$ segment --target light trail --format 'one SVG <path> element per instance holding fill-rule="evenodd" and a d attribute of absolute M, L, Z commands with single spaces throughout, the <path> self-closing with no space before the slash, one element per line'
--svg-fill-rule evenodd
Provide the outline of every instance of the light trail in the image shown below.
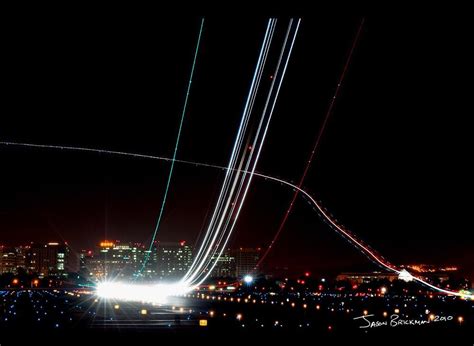
<path fill-rule="evenodd" d="M 248 155 L 246 148 L 242 153 L 242 144 L 257 91 L 260 77 L 263 70 L 262 60 L 268 51 L 273 33 L 276 20 L 270 19 L 253 79 L 232 153 L 227 167 L 182 160 L 177 160 L 175 156 L 168 158 L 126 152 L 67 146 L 45 145 L 25 143 L 5 142 L 0 142 L 1 145 L 68 150 L 101 153 L 139 158 L 153 159 L 166 161 L 190 164 L 197 166 L 217 168 L 226 171 L 226 176 L 212 218 L 198 254 L 189 270 L 181 280 L 176 283 L 165 285 L 133 285 L 109 282 L 100 284 L 97 292 L 104 297 L 129 300 L 139 300 L 162 301 L 166 296 L 184 294 L 203 282 L 210 274 L 227 243 L 234 228 L 240 213 L 253 177 L 257 176 L 289 186 L 308 198 L 326 222 L 330 224 L 333 229 L 344 237 L 371 259 L 386 269 L 396 273 L 402 278 L 417 281 L 439 292 L 460 297 L 474 299 L 474 295 L 447 290 L 443 289 L 394 266 L 338 224 L 320 205 L 313 197 L 299 186 L 278 178 L 256 172 L 256 168 L 276 102 L 300 24 L 300 19 L 294 27 L 292 19 L 290 22 L 275 73 L 260 121 L 258 129 L 254 137 L 252 149 Z M 291 44 L 287 47 L 290 31 L 292 35 Z M 285 60 L 282 71 L 279 65 Z M 238 156 L 242 157 L 237 165 Z M 257 153 L 254 157 L 255 147 Z"/>
<path fill-rule="evenodd" d="M 275 29 L 276 23 L 276 19 L 270 19 L 268 22 L 262 45 L 251 84 L 246 102 L 244 108 L 240 124 L 234 144 L 224 180 L 220 193 L 205 235 L 189 269 L 181 280 L 188 280 L 203 268 L 204 261 L 210 256 L 210 252 L 217 240 L 219 233 L 216 229 L 221 227 L 225 213 L 229 207 L 231 197 L 235 190 L 237 178 L 235 169 L 238 155 L 241 150 L 249 119 L 252 112 L 254 102 L 257 92 Z M 240 166 L 243 162 L 243 156 L 240 163 Z M 231 186 L 232 179 L 234 182 Z"/>
<path fill-rule="evenodd" d="M 202 244 L 203 251 L 201 258 L 195 258 L 194 263 L 195 267 L 191 267 L 181 281 L 191 286 L 196 286 L 202 283 L 210 274 L 223 251 L 231 235 L 239 216 L 252 180 L 253 176 L 265 138 L 286 70 L 293 46 L 298 30 L 300 21 L 295 25 L 292 23 L 295 21 L 291 18 L 275 71 L 275 78 L 272 82 L 257 130 L 249 154 L 246 146 L 243 151 L 239 144 L 239 150 L 241 159 L 237 170 L 233 172 L 233 182 L 230 190 L 226 190 L 226 204 L 216 205 L 216 210 L 218 213 L 218 222 L 214 228 L 211 222 L 207 234 L 209 242 Z M 228 168 L 234 168 L 237 166 L 231 167 L 229 164 Z M 288 38 L 292 35 L 292 39 Z M 237 137 L 236 144 L 239 139 Z M 249 172 L 250 165 L 252 167 Z M 241 169 L 245 166 L 244 170 Z"/>
<path fill-rule="evenodd" d="M 148 262 L 156 237 L 157 233 L 159 229 L 165 208 L 167 198 L 173 173 L 174 166 L 179 144 L 184 120 L 187 108 L 188 101 L 196 64 L 198 54 L 203 30 L 204 24 L 204 18 L 202 18 L 201 21 L 198 37 L 195 51 L 192 65 L 184 102 L 176 141 L 170 168 L 159 214 L 152 237 L 150 243 L 148 251 L 145 253 L 145 257 L 141 268 L 137 274 L 138 277 L 142 273 Z"/>
<path fill-rule="evenodd" d="M 309 158 L 307 162 L 303 173 L 297 186 L 301 188 L 304 182 L 315 155 L 318 148 L 329 118 L 332 114 L 332 111 L 340 89 L 350 63 L 353 53 L 358 42 L 364 24 L 365 18 L 363 18 L 359 26 L 347 58 L 340 76 L 333 96 L 331 100 L 320 129 L 318 133 Z M 273 246 L 282 232 L 299 194 L 299 190 L 296 190 L 293 196 L 289 206 L 281 221 L 281 222 L 274 236 L 269 245 L 255 266 L 255 271 L 261 265 L 270 252 Z"/>
<path fill-rule="evenodd" d="M 377 258 L 379 257 L 374 251 L 363 245 L 335 222 L 319 203 L 307 192 L 298 186 L 283 179 L 257 172 L 252 175 L 271 181 L 279 183 L 299 191 L 302 195 L 306 196 L 313 205 L 320 213 L 321 216 L 336 230 L 341 233 L 354 242 L 355 245 L 378 264 L 387 269 L 398 274 L 405 274 L 408 272 L 405 269 L 399 270 L 392 265 L 386 265 L 386 260 Z M 62 150 L 103 154 L 132 158 L 140 158 L 164 161 L 171 161 L 171 158 L 135 153 L 91 148 L 55 145 L 49 145 L 0 141 L 0 145 L 7 146 L 23 147 L 45 149 Z M 465 294 L 453 291 L 446 290 L 433 285 L 420 278 L 408 273 L 410 278 L 439 292 L 465 298 L 474 299 L 474 294 Z M 223 166 L 198 162 L 183 160 L 175 160 L 177 163 L 201 167 L 217 169 L 227 171 L 227 167 Z M 251 172 L 242 172 L 246 174 Z"/>

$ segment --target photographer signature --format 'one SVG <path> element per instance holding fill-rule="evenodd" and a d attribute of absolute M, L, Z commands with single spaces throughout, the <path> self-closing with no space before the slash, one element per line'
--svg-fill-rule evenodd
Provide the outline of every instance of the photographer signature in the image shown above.
<path fill-rule="evenodd" d="M 427 319 L 403 319 L 397 314 L 392 314 L 389 320 L 382 321 L 378 320 L 372 321 L 370 318 L 374 316 L 373 314 L 369 314 L 353 318 L 356 320 L 361 320 L 364 324 L 358 327 L 361 328 L 374 328 L 386 326 L 389 327 L 408 326 L 418 326 L 433 323 L 447 322 L 453 320 L 453 316 L 444 316 L 432 315 Z"/>

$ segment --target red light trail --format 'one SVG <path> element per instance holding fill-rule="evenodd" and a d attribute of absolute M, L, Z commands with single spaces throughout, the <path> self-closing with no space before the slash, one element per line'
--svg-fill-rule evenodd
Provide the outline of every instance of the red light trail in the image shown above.
<path fill-rule="evenodd" d="M 359 26 L 341 74 L 339 79 L 333 96 L 330 102 L 322 124 L 317 136 L 312 150 L 302 175 L 298 184 L 298 188 L 301 188 L 304 182 L 319 145 L 329 119 L 331 115 L 340 89 L 351 61 L 353 53 L 358 42 L 364 24 L 365 18 L 363 18 Z M 270 252 L 273 246 L 278 239 L 283 229 L 294 206 L 294 204 L 300 192 L 297 188 L 288 208 L 282 219 L 278 229 L 268 247 L 258 261 L 255 268 L 256 269 L 261 265 Z"/>

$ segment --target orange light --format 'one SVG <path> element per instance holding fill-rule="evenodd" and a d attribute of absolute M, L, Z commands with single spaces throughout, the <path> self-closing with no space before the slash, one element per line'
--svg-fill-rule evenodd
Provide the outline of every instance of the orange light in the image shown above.
<path fill-rule="evenodd" d="M 105 241 L 100 242 L 100 247 L 113 247 L 114 245 L 114 243 L 110 241 L 105 240 Z"/>
<path fill-rule="evenodd" d="M 12 283 L 16 285 L 17 283 L 18 285 L 19 281 L 16 277 L 15 279 L 13 279 Z"/>
<path fill-rule="evenodd" d="M 463 317 L 461 316 L 458 317 L 458 322 L 461 323 L 464 321 Z"/>

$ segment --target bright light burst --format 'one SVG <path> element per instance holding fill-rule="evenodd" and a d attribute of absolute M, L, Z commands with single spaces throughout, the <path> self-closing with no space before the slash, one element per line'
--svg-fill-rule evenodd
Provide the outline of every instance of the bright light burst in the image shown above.
<path fill-rule="evenodd" d="M 246 275 L 243 279 L 245 283 L 249 284 L 253 282 L 253 277 L 249 275 Z"/>
<path fill-rule="evenodd" d="M 115 300 L 136 301 L 151 303 L 166 304 L 168 297 L 184 295 L 194 289 L 181 283 L 159 284 L 131 284 L 115 282 L 103 282 L 97 285 L 96 294 L 102 298 Z"/>
<path fill-rule="evenodd" d="M 413 277 L 406 269 L 402 269 L 399 273 L 399 279 L 404 281 L 407 282 L 413 281 Z"/>

